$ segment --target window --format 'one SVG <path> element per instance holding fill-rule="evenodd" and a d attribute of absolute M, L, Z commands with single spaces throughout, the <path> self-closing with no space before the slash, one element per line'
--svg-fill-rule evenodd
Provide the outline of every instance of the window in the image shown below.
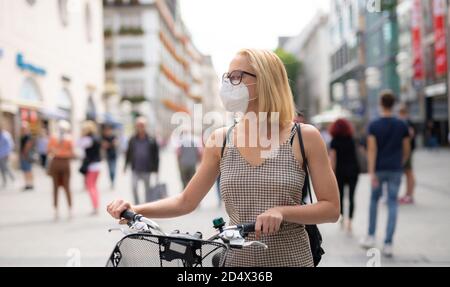
<path fill-rule="evenodd" d="M 142 45 L 124 45 L 119 48 L 119 58 L 121 62 L 132 61 L 142 61 L 143 57 L 143 49 Z"/>
<path fill-rule="evenodd" d="M 144 81 L 141 79 L 125 79 L 120 82 L 120 87 L 122 91 L 122 96 L 127 97 L 145 96 L 144 95 Z"/>
<path fill-rule="evenodd" d="M 68 23 L 68 0 L 58 0 L 59 11 L 60 19 L 63 25 L 66 26 Z"/>
<path fill-rule="evenodd" d="M 97 117 L 97 112 L 95 103 L 93 99 L 93 94 L 91 93 L 89 93 L 88 98 L 86 112 L 86 119 L 95 121 Z"/>
<path fill-rule="evenodd" d="M 127 28 L 134 27 L 132 28 L 141 27 L 142 23 L 141 22 L 141 17 L 140 13 L 125 13 L 121 15 L 121 27 L 125 27 Z"/>
<path fill-rule="evenodd" d="M 36 83 L 33 79 L 29 78 L 27 78 L 22 85 L 20 92 L 20 99 L 32 102 L 37 102 L 41 101 L 41 98 L 40 93 L 38 87 Z"/>
<path fill-rule="evenodd" d="M 61 90 L 57 98 L 57 106 L 58 108 L 66 111 L 70 111 L 72 106 L 72 103 L 69 91 L 65 88 Z"/>
<path fill-rule="evenodd" d="M 86 34 L 88 42 L 92 42 L 93 38 L 93 33 L 92 16 L 90 7 L 89 3 L 86 3 L 85 10 L 85 24 Z"/>
<path fill-rule="evenodd" d="M 113 50 L 111 46 L 105 46 L 105 57 L 106 61 L 110 61 L 113 60 Z"/>
<path fill-rule="evenodd" d="M 104 26 L 105 30 L 111 30 L 111 31 L 113 30 L 114 16 L 112 15 L 105 15 L 104 20 Z"/>

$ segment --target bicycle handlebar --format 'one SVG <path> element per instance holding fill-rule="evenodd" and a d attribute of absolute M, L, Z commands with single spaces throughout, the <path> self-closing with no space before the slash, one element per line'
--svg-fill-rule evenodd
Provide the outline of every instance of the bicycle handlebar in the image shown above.
<path fill-rule="evenodd" d="M 120 216 L 125 219 L 129 221 L 135 221 L 139 220 L 142 216 L 137 214 L 134 212 L 130 210 L 125 210 Z"/>
<path fill-rule="evenodd" d="M 238 225 L 238 228 L 242 229 L 243 233 L 251 233 L 255 232 L 255 227 L 256 223 L 254 222 L 252 223 Z"/>

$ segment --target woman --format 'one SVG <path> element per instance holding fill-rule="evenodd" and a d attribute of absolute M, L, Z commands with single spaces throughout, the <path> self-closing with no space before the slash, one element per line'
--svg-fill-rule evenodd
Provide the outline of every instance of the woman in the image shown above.
<path fill-rule="evenodd" d="M 49 139 L 47 131 L 44 128 L 37 140 L 36 145 L 37 152 L 39 156 L 40 164 L 44 169 L 48 169 L 47 163 L 48 165 L 48 156 L 49 152 L 48 147 L 49 143 Z"/>
<path fill-rule="evenodd" d="M 151 218 L 164 218 L 181 216 L 192 212 L 206 195 L 221 173 L 220 190 L 232 224 L 256 221 L 256 231 L 254 235 L 250 235 L 249 240 L 260 240 L 268 245 L 268 249 L 251 247 L 240 250 L 231 250 L 226 259 L 226 266 L 314 266 L 305 224 L 315 224 L 338 221 L 339 213 L 339 200 L 337 184 L 328 158 L 325 144 L 314 126 L 301 125 L 310 170 L 317 199 L 317 203 L 313 205 L 301 205 L 302 189 L 305 180 L 299 143 L 292 120 L 295 114 L 293 99 L 286 71 L 282 62 L 272 51 L 246 49 L 240 51 L 230 64 L 229 73 L 224 74 L 221 98 L 229 112 L 243 112 L 243 118 L 231 129 L 224 128 L 215 131 L 208 140 L 200 167 L 184 192 L 174 197 L 148 204 L 133 206 L 122 200 L 117 200 L 108 205 L 107 211 L 118 220 L 123 210 L 130 209 Z M 230 135 L 222 158 L 222 146 L 228 130 Z M 262 145 L 260 140 L 271 134 L 267 145 Z M 256 146 L 248 140 L 258 139 Z"/>
<path fill-rule="evenodd" d="M 330 128 L 330 133 L 332 137 L 332 140 L 330 144 L 330 156 L 333 168 L 335 172 L 339 187 L 341 208 L 341 222 L 348 232 L 352 232 L 352 222 L 354 211 L 354 198 L 359 172 L 360 172 L 358 162 L 356 150 L 356 144 L 353 138 L 353 130 L 350 123 L 344 119 L 338 119 Z M 344 188 L 348 185 L 349 189 L 349 211 L 348 220 L 344 220 Z"/>
<path fill-rule="evenodd" d="M 102 142 L 102 147 L 105 153 L 109 171 L 109 175 L 111 184 L 111 190 L 114 190 L 115 184 L 116 175 L 117 155 L 117 150 L 118 142 L 116 137 L 114 133 L 113 126 L 107 125 L 104 129 L 103 133 Z"/>
<path fill-rule="evenodd" d="M 72 218 L 72 201 L 70 187 L 70 178 L 71 174 L 70 167 L 70 161 L 74 156 L 72 139 L 70 133 L 71 128 L 69 123 L 65 121 L 60 121 L 58 124 L 58 135 L 50 138 L 48 145 L 48 150 L 51 161 L 49 168 L 49 173 L 53 180 L 53 194 L 55 213 L 55 220 L 59 219 L 58 206 L 58 188 L 62 187 L 65 192 L 69 209 L 69 218 Z"/>
<path fill-rule="evenodd" d="M 99 195 L 97 187 L 97 182 L 100 171 L 101 165 L 101 142 L 97 135 L 97 128 L 95 122 L 89 121 L 84 123 L 82 132 L 83 136 L 80 141 L 80 145 L 85 151 L 85 157 L 82 166 L 80 170 L 85 176 L 85 185 L 88 191 L 94 208 L 93 215 L 97 215 L 99 206 Z"/>
<path fill-rule="evenodd" d="M 34 190 L 34 181 L 32 168 L 33 162 L 33 153 L 35 141 L 30 131 L 29 123 L 24 121 L 21 128 L 20 147 L 20 168 L 24 175 L 25 184 L 24 191 L 30 191 Z"/>

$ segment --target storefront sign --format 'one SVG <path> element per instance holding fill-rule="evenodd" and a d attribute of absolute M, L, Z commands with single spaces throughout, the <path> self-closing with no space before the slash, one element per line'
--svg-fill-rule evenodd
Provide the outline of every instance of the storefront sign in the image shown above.
<path fill-rule="evenodd" d="M 24 57 L 21 53 L 18 53 L 16 59 L 16 63 L 18 67 L 22 70 L 25 70 L 38 75 L 45 76 L 46 74 L 46 70 L 42 68 L 32 64 L 28 63 L 25 62 Z"/>
<path fill-rule="evenodd" d="M 412 10 L 412 40 L 413 62 L 413 67 L 414 77 L 413 75 L 414 80 L 419 81 L 423 80 L 425 75 L 424 70 L 424 64 L 422 44 L 422 40 L 421 29 L 422 21 L 421 0 L 414 0 Z"/>
<path fill-rule="evenodd" d="M 434 97 L 438 96 L 445 95 L 447 91 L 447 88 L 445 83 L 439 83 L 425 88 L 425 93 L 427 97 Z"/>
<path fill-rule="evenodd" d="M 445 0 L 434 0 L 433 3 L 434 32 L 435 38 L 435 72 L 438 77 L 445 75 L 447 72 L 447 52 L 445 18 Z"/>

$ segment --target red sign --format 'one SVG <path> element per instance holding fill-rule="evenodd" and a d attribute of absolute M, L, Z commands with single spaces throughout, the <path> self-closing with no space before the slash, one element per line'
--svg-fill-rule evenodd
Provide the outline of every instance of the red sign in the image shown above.
<path fill-rule="evenodd" d="M 433 16 L 434 20 L 435 48 L 435 72 L 438 77 L 445 75 L 447 72 L 447 49 L 446 38 L 445 7 L 446 5 L 445 0 L 433 0 Z"/>
<path fill-rule="evenodd" d="M 421 0 L 414 0 L 412 11 L 412 44 L 413 62 L 414 80 L 418 81 L 423 80 L 425 75 L 424 68 L 423 50 L 422 45 L 422 40 L 421 29 L 422 21 Z"/>

